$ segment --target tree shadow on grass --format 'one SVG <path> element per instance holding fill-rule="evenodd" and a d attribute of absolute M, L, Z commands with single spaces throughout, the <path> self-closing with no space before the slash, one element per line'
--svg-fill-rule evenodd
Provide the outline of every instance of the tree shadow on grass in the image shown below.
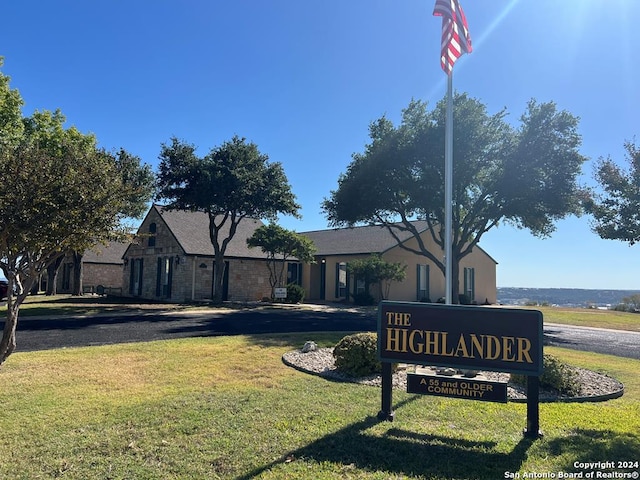
<path fill-rule="evenodd" d="M 493 480 L 504 477 L 504 471 L 518 471 L 526 458 L 529 447 L 533 444 L 533 440 L 523 437 L 510 453 L 496 451 L 496 442 L 466 440 L 447 436 L 416 433 L 393 427 L 381 436 L 368 431 L 381 422 L 375 417 L 369 417 L 363 420 L 317 440 L 299 449 L 287 453 L 279 460 L 258 468 L 237 478 L 240 480 L 248 480 L 281 465 L 285 465 L 299 459 L 314 463 L 329 462 L 367 471 L 381 471 L 399 475 L 450 478 L 473 478 L 479 480 Z M 412 397 L 395 406 L 396 410 L 416 397 Z"/>
<path fill-rule="evenodd" d="M 640 433 L 636 434 L 616 432 L 609 430 L 576 429 L 571 431 L 568 435 L 552 439 L 542 445 L 543 453 L 550 456 L 567 458 L 567 464 L 561 467 L 566 471 L 575 471 L 574 462 L 586 462 L 609 461 L 637 461 L 640 450 Z M 613 468 L 614 472 L 620 468 Z"/>

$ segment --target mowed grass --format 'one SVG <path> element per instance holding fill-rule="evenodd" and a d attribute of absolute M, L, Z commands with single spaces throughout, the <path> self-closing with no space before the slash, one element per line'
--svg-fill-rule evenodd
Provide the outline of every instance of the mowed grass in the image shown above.
<path fill-rule="evenodd" d="M 520 307 L 524 308 L 538 310 L 542 313 L 545 323 L 554 323 L 572 325 L 585 327 L 604 328 L 619 330 L 624 330 L 640 332 L 640 314 L 636 313 L 620 312 L 612 310 L 606 310 L 579 308 L 557 307 L 537 307 Z"/>
<path fill-rule="evenodd" d="M 281 355 L 313 339 L 322 346 L 334 346 L 342 334 L 300 334 L 202 338 L 13 354 L 0 370 L 0 479 L 239 479 L 243 478 L 288 479 L 378 479 L 401 478 L 448 479 L 499 479 L 507 472 L 542 472 L 575 471 L 574 461 L 640 460 L 640 361 L 554 348 L 545 349 L 570 363 L 608 373 L 625 383 L 626 391 L 622 398 L 602 403 L 540 404 L 542 440 L 525 440 L 521 433 L 526 421 L 526 404 L 495 404 L 393 392 L 396 418 L 393 423 L 375 420 L 381 404 L 379 388 L 332 382 L 291 369 L 282 363 Z"/>

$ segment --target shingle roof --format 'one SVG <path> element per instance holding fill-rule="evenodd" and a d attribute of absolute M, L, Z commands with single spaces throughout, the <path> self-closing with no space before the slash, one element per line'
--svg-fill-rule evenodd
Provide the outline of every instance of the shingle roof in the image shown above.
<path fill-rule="evenodd" d="M 154 206 L 171 231 L 176 239 L 187 255 L 214 256 L 214 250 L 209 235 L 209 219 L 207 213 L 178 210 L 166 210 L 158 204 Z M 252 236 L 255 230 L 263 225 L 262 221 L 245 217 L 239 222 L 237 230 L 232 240 L 228 245 L 225 255 L 226 257 L 249 258 L 266 258 L 260 248 L 249 249 L 246 244 L 246 239 Z M 220 237 L 222 239 L 228 235 L 229 229 L 228 225 L 224 227 Z"/>
<path fill-rule="evenodd" d="M 316 255 L 362 254 L 371 253 L 382 253 L 398 245 L 396 240 L 384 226 L 359 226 L 359 227 L 301 232 L 301 234 L 306 236 L 312 240 L 316 247 L 317 251 Z M 423 221 L 416 221 L 412 222 L 420 232 L 424 231 L 427 227 L 427 222 Z M 404 231 L 396 233 L 402 242 L 412 237 L 412 233 Z"/>
<path fill-rule="evenodd" d="M 83 263 L 119 264 L 123 264 L 123 256 L 129 244 L 115 241 L 111 241 L 107 245 L 99 244 L 94 247 L 83 255 Z"/>

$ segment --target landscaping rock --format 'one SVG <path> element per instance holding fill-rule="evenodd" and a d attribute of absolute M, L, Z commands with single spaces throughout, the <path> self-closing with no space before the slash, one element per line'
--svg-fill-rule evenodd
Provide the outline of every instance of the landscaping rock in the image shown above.
<path fill-rule="evenodd" d="M 307 341 L 302 348 L 302 353 L 306 353 L 313 352 L 319 349 L 316 343 L 312 341 Z"/>

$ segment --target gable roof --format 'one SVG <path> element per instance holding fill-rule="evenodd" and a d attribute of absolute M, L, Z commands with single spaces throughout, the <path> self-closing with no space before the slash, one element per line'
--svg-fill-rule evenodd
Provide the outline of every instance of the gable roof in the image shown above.
<path fill-rule="evenodd" d="M 317 248 L 316 256 L 331 255 L 352 255 L 377 253 L 381 254 L 397 246 L 398 242 L 389 232 L 387 228 L 381 225 L 363 226 L 346 228 L 300 232 L 312 240 Z M 428 229 L 428 223 L 424 221 L 413 221 L 412 223 L 421 234 Z M 413 237 L 412 233 L 405 231 L 397 231 L 396 233 L 401 242 L 405 242 Z M 499 263 L 477 244 L 473 247 L 485 254 L 492 262 Z"/>
<path fill-rule="evenodd" d="M 313 241 L 317 250 L 316 255 L 364 254 L 377 253 L 381 254 L 398 245 L 397 241 L 389 232 L 387 228 L 381 225 L 361 226 L 347 228 L 300 232 Z M 420 234 L 427 229 L 427 221 L 413 221 Z M 402 242 L 412 238 L 412 233 L 405 231 L 398 231 L 397 234 Z"/>
<path fill-rule="evenodd" d="M 382 254 L 398 245 L 397 241 L 384 226 L 379 225 L 299 232 L 314 241 L 317 256 L 332 255 L 359 255 L 377 253 Z M 209 236 L 209 216 L 203 212 L 179 210 L 166 210 L 163 206 L 154 204 L 147 216 L 154 210 L 165 223 L 186 255 L 213 256 L 214 252 Z M 265 255 L 260 248 L 249 249 L 245 241 L 251 237 L 257 228 L 264 225 L 260 219 L 245 218 L 239 222 L 235 236 L 229 244 L 224 257 L 266 259 Z M 420 234 L 427 230 L 429 224 L 425 221 L 412 221 Z M 412 233 L 398 230 L 397 234 L 402 243 L 412 238 Z M 481 251 L 497 264 L 498 263 L 478 245 L 474 246 Z M 226 237 L 229 228 L 227 224 L 222 233 Z"/>
<path fill-rule="evenodd" d="M 174 237 L 184 251 L 186 255 L 214 256 L 214 250 L 209 235 L 209 218 L 207 213 L 195 211 L 175 210 L 168 210 L 158 205 L 153 205 L 153 209 L 155 209 L 172 233 Z M 259 247 L 251 249 L 246 245 L 246 240 L 253 235 L 254 231 L 264 223 L 260 220 L 249 218 L 244 218 L 239 222 L 236 232 L 225 253 L 225 257 L 256 258 L 266 258 Z M 221 238 L 228 236 L 229 227 L 227 222 L 221 233 Z"/>
<path fill-rule="evenodd" d="M 129 243 L 125 243 L 117 241 L 111 241 L 106 244 L 107 245 L 99 244 L 84 253 L 82 261 L 84 263 L 110 264 L 123 265 L 123 256 L 128 247 Z"/>

